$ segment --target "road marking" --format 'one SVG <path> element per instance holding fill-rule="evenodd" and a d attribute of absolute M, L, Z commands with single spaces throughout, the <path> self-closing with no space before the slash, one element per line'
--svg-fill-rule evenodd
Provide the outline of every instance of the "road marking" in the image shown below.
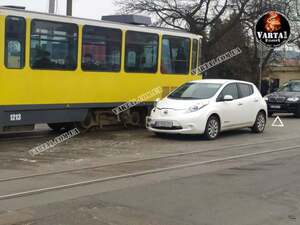
<path fill-rule="evenodd" d="M 60 185 L 46 188 L 30 190 L 28 191 L 9 194 L 0 196 L 0 200 L 10 199 L 15 198 L 27 196 L 37 194 L 53 191 L 72 188 L 77 187 L 84 186 L 92 184 L 99 183 L 127 178 L 135 177 L 163 172 L 192 167 L 208 164 L 227 161 L 237 159 L 267 154 L 279 152 L 295 150 L 300 148 L 300 144 L 295 146 L 282 148 L 274 150 L 268 151 L 238 155 L 222 158 L 217 159 L 198 162 L 191 163 L 168 167 L 149 170 L 127 174 L 95 179 L 63 185 Z"/>
<path fill-rule="evenodd" d="M 272 125 L 272 127 L 284 127 L 284 124 L 279 116 L 277 116 L 273 122 Z"/>

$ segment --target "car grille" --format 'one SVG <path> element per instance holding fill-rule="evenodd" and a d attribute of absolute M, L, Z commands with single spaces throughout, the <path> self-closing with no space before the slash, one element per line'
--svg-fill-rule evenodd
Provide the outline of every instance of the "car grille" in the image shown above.
<path fill-rule="evenodd" d="M 162 127 L 152 126 L 152 128 L 160 130 L 179 130 L 184 129 L 180 126 L 166 127 Z"/>
<path fill-rule="evenodd" d="M 274 103 L 284 103 L 286 101 L 286 97 L 280 96 L 276 97 L 271 97 L 269 98 L 269 102 Z"/>

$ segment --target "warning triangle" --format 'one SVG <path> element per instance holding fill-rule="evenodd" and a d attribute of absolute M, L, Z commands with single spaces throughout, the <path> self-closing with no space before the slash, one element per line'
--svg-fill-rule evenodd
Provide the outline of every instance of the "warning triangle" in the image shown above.
<path fill-rule="evenodd" d="M 272 124 L 273 127 L 284 127 L 284 125 L 282 121 L 279 116 L 277 116 Z"/>

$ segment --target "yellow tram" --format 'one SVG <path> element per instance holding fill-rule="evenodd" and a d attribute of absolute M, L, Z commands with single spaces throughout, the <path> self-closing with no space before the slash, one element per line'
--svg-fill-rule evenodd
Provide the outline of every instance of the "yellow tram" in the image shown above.
<path fill-rule="evenodd" d="M 11 131 L 21 129 L 32 129 L 35 124 L 46 123 L 53 129 L 71 128 L 75 124 L 83 128 L 87 128 L 103 124 L 102 120 L 112 109 L 157 87 L 161 87 L 163 91 L 162 95 L 147 99 L 141 104 L 124 113 L 124 117 L 133 122 L 140 122 L 141 118 L 134 120 L 133 116 L 143 117 L 156 98 L 161 98 L 175 88 L 185 82 L 201 78 L 201 74 L 192 74 L 192 70 L 198 67 L 200 60 L 201 36 L 180 31 L 97 20 L 92 20 L 46 14 L 6 8 L 0 8 L 0 74 L 0 131 Z"/>

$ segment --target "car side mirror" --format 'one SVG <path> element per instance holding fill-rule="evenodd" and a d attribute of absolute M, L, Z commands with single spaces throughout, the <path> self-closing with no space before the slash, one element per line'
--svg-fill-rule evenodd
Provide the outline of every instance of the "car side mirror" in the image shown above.
<path fill-rule="evenodd" d="M 227 102 L 228 101 L 233 101 L 234 100 L 233 96 L 229 95 L 225 95 L 223 99 L 223 101 Z"/>

